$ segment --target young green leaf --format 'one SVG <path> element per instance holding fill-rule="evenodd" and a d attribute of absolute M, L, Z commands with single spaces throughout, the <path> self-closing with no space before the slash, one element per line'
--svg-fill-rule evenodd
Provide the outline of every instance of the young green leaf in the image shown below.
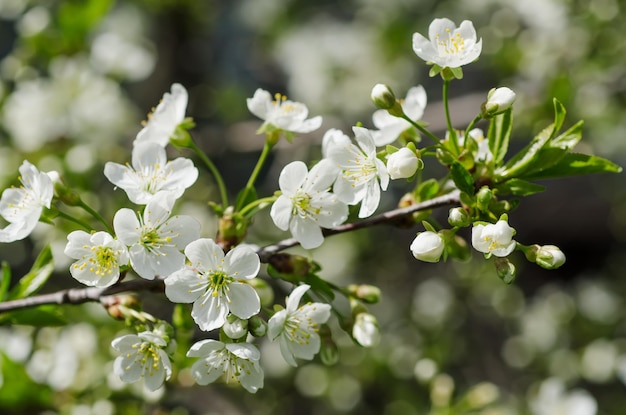
<path fill-rule="evenodd" d="M 527 180 L 532 180 L 580 175 L 596 173 L 618 173 L 622 171 L 621 167 L 606 159 L 596 156 L 574 153 L 568 153 L 563 156 L 560 161 L 549 168 L 522 175 L 521 177 Z"/>
<path fill-rule="evenodd" d="M 7 295 L 10 283 L 11 277 L 11 270 L 8 263 L 6 261 L 2 261 L 2 271 L 0 275 L 1 280 L 0 281 L 0 301 L 4 301 L 4 300 Z"/>
<path fill-rule="evenodd" d="M 526 196 L 541 192 L 545 190 L 545 187 L 541 185 L 524 180 L 515 178 L 507 181 L 501 184 L 496 187 L 498 194 L 505 195 L 511 194 L 517 196 Z"/>
<path fill-rule="evenodd" d="M 472 176 L 462 164 L 458 162 L 454 162 L 450 167 L 450 171 L 452 179 L 459 190 L 471 195 L 475 194 L 474 181 Z"/>
<path fill-rule="evenodd" d="M 27 297 L 33 294 L 43 286 L 53 272 L 54 268 L 52 253 L 49 245 L 47 245 L 40 253 L 29 272 L 21 278 L 13 289 L 9 293 L 7 299 L 10 300 L 18 299 Z"/>
<path fill-rule="evenodd" d="M 488 137 L 489 148 L 494 157 L 496 166 L 499 166 L 502 162 L 508 150 L 509 143 L 512 129 L 512 110 L 510 107 L 508 110 L 492 118 L 487 135 Z"/>

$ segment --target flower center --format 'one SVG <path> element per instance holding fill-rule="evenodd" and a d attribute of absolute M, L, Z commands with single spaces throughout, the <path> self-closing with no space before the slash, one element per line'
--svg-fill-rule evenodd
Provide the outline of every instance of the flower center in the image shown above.
<path fill-rule="evenodd" d="M 152 376 L 158 371 L 161 364 L 161 359 L 157 351 L 159 349 L 155 345 L 149 342 L 144 342 L 140 344 L 135 344 L 131 347 L 137 349 L 137 358 L 140 364 L 144 370 L 148 372 L 148 375 Z M 132 365 L 132 364 L 124 368 L 129 371 Z"/>
<path fill-rule="evenodd" d="M 101 277 L 112 274 L 114 269 L 118 268 L 117 256 L 115 251 L 112 248 L 104 246 L 93 246 L 89 248 L 93 254 L 81 267 L 85 267 L 89 262 L 89 271 Z"/>
<path fill-rule="evenodd" d="M 307 193 L 301 189 L 297 189 L 295 195 L 291 197 L 292 205 L 292 215 L 296 216 L 296 215 L 302 218 L 306 218 L 310 215 L 314 216 L 320 214 L 321 208 L 312 206 L 311 201 L 311 195 Z"/>
<path fill-rule="evenodd" d="M 443 37 L 438 34 L 436 36 L 436 42 L 438 49 L 439 55 L 454 55 L 459 54 L 464 52 L 465 48 L 465 39 L 458 33 L 453 33 L 450 29 L 446 29 L 447 37 Z"/>

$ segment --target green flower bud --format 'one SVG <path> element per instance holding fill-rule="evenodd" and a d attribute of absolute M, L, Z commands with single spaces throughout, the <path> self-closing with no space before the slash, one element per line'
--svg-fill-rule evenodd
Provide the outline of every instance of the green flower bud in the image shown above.
<path fill-rule="evenodd" d="M 492 201 L 493 195 L 492 190 L 485 186 L 480 189 L 477 194 L 477 203 L 478 209 L 484 212 L 488 210 L 490 202 Z"/>
<path fill-rule="evenodd" d="M 248 319 L 248 329 L 251 334 L 255 337 L 261 337 L 266 335 L 268 326 L 267 322 L 257 315 L 256 315 Z"/>
<path fill-rule="evenodd" d="M 506 258 L 496 258 L 495 263 L 496 269 L 498 276 L 503 282 L 507 284 L 511 284 L 515 280 L 516 274 L 516 269 L 514 265 Z"/>
<path fill-rule="evenodd" d="M 352 284 L 347 287 L 348 294 L 366 303 L 371 304 L 376 303 L 380 301 L 381 294 L 381 290 L 377 287 L 372 285 L 364 284 Z"/>
<path fill-rule="evenodd" d="M 465 227 L 469 226 L 471 222 L 468 212 L 464 209 L 460 207 L 456 207 L 449 210 L 448 222 L 451 226 L 460 227 Z"/>
<path fill-rule="evenodd" d="M 371 98 L 374 103 L 378 108 L 383 109 L 389 109 L 393 107 L 396 103 L 396 99 L 395 95 L 389 86 L 379 83 L 374 86 L 371 92 Z"/>

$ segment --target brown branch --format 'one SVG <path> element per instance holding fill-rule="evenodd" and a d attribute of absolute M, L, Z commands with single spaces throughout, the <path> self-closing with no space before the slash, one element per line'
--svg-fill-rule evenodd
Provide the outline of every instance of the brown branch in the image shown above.
<path fill-rule="evenodd" d="M 143 279 L 121 282 L 109 287 L 102 288 L 94 287 L 66 289 L 52 293 L 39 295 L 5 302 L 0 302 L 0 313 L 44 305 L 57 304 L 80 304 L 88 302 L 101 302 L 105 303 L 107 297 L 124 292 L 131 291 L 138 291 L 163 288 L 163 278 L 158 277 L 153 280 L 147 280 Z"/>
<path fill-rule="evenodd" d="M 334 228 L 323 230 L 323 235 L 328 236 L 353 231 L 373 226 L 384 223 L 392 223 L 398 220 L 406 217 L 416 212 L 444 206 L 460 204 L 459 191 L 456 190 L 448 194 L 423 202 L 406 207 L 393 210 L 356 222 L 344 224 Z M 299 244 L 295 239 L 290 238 L 268 246 L 261 248 L 257 253 L 263 263 L 267 263 L 272 255 Z"/>
<path fill-rule="evenodd" d="M 112 286 L 104 288 L 89 287 L 85 288 L 73 288 L 11 301 L 0 302 L 0 313 L 51 304 L 80 304 L 88 302 L 99 302 L 106 304 L 106 298 L 113 295 L 129 291 L 138 291 L 154 289 L 163 289 L 163 277 L 158 277 L 153 280 L 140 279 L 120 282 Z M 357 230 L 385 223 L 392 223 L 416 212 L 444 206 L 456 205 L 460 203 L 458 190 L 448 194 L 403 208 L 397 209 L 353 223 L 349 223 L 330 229 L 324 229 L 324 235 L 328 236 Z M 261 248 L 257 252 L 262 263 L 267 263 L 272 255 L 299 244 L 295 239 L 290 238 Z"/>

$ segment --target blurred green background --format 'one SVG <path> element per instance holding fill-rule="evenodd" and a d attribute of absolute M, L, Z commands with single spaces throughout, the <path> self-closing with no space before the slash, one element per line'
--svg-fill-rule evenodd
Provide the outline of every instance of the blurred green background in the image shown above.
<path fill-rule="evenodd" d="M 119 190 L 103 201 L 97 193 L 111 190 L 101 171 L 105 161 L 126 162 L 141 121 L 174 81 L 184 84 L 190 95 L 188 113 L 197 123 L 193 138 L 215 159 L 234 195 L 243 186 L 264 142 L 254 131 L 261 123 L 248 112 L 245 101 L 259 87 L 307 104 L 312 115 L 324 115 L 323 129 L 279 146 L 261 179 L 259 194 L 272 194 L 281 168 L 291 160 L 318 158 L 322 133 L 333 126 L 347 131 L 358 121 L 371 128 L 370 88 L 381 81 L 390 85 L 400 97 L 413 85 L 424 84 L 430 101 L 423 119 L 439 134 L 445 127 L 441 98 L 441 79 L 428 77 L 428 68 L 410 49 L 413 32 L 426 34 L 432 18 L 471 19 L 484 43 L 480 60 L 464 68 L 465 79 L 451 84 L 453 121 L 460 129 L 475 116 L 490 87 L 507 86 L 517 92 L 513 146 L 519 148 L 552 120 L 552 97 L 558 98 L 568 110 L 567 126 L 584 118 L 584 150 L 626 166 L 626 10 L 619 0 L 479 0 L 468 2 L 445 0 L 251 0 L 229 1 L 177 0 L 0 0 L 0 185 L 14 185 L 17 168 L 25 157 L 43 170 L 58 170 L 110 219 L 125 197 Z M 556 244 L 566 253 L 567 263 L 557 271 L 546 271 L 514 255 L 519 273 L 514 285 L 506 286 L 497 278 L 493 264 L 477 256 L 467 263 L 424 264 L 414 260 L 407 248 L 417 229 L 380 228 L 335 236 L 310 254 L 324 266 L 321 276 L 342 285 L 355 282 L 379 285 L 384 299 L 370 309 L 379 319 L 382 337 L 378 347 L 363 350 L 336 329 L 341 361 L 327 368 L 318 360 L 303 363 L 295 370 L 283 364 L 272 344 L 260 344 L 266 376 L 265 387 L 254 396 L 232 385 L 193 386 L 184 372 L 157 393 L 148 393 L 139 385 L 122 385 L 112 373 L 111 339 L 125 328 L 96 305 L 64 306 L 60 312 L 70 325 L 54 327 L 0 326 L 0 412 L 4 414 L 198 414 L 475 414 L 492 415 L 623 414 L 626 407 L 626 279 L 626 189 L 623 175 L 602 175 L 547 182 L 548 191 L 525 199 L 509 219 L 522 243 Z M 0 256 L 20 275 L 43 245 L 51 243 L 58 270 L 46 290 L 76 286 L 67 273 L 68 259 L 63 257 L 66 232 L 42 224 L 30 240 L 0 247 Z M 217 194 L 205 174 L 179 209 L 200 219 L 203 236 L 213 237 L 216 224 L 205 203 Z M 249 242 L 264 245 L 284 237 L 262 213 L 252 228 Z M 150 312 L 168 317 L 163 294 L 140 294 Z M 394 182 L 378 210 L 392 209 L 408 187 Z M 445 223 L 445 210 L 435 216 Z"/>

